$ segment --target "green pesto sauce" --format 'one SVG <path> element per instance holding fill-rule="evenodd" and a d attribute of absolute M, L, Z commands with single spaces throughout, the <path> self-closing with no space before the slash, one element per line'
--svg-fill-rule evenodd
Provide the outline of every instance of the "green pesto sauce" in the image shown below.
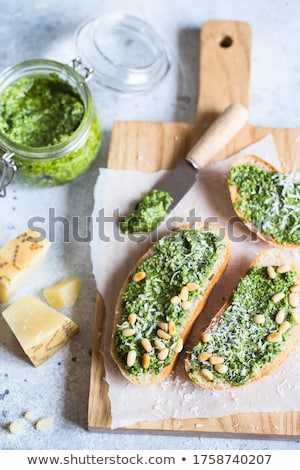
<path fill-rule="evenodd" d="M 210 342 L 199 342 L 193 349 L 191 353 L 191 369 L 189 374 L 193 380 L 197 381 L 196 376 L 200 369 L 209 369 L 215 377 L 224 379 L 234 386 L 239 386 L 244 384 L 258 373 L 263 366 L 271 362 L 279 354 L 293 324 L 292 309 L 288 302 L 289 289 L 295 283 L 296 274 L 293 270 L 283 274 L 278 274 L 274 280 L 269 278 L 266 267 L 254 267 L 240 282 L 233 295 L 231 304 L 216 326 L 212 328 Z M 275 321 L 276 313 L 283 308 L 285 312 L 285 319 L 291 323 L 290 329 L 282 335 L 282 342 L 272 343 L 265 339 L 270 333 L 278 331 L 278 325 Z M 221 374 L 216 371 L 209 361 L 199 362 L 198 356 L 202 351 L 207 351 L 215 355 L 225 358 L 224 364 L 228 367 L 227 373 Z M 270 299 L 277 292 L 284 292 L 286 297 L 276 304 Z M 265 315 L 265 322 L 257 325 L 253 320 L 254 315 L 259 313 Z"/>
<path fill-rule="evenodd" d="M 84 115 L 84 105 L 77 91 L 67 82 L 63 80 L 54 72 L 49 75 L 41 74 L 20 78 L 4 91 L 0 96 L 0 131 L 15 143 L 34 148 L 45 147 L 50 149 L 54 145 L 61 144 L 68 141 L 81 122 Z M 95 110 L 91 127 L 84 142 L 74 150 L 58 158 L 31 160 L 14 156 L 14 162 L 17 167 L 16 177 L 20 182 L 41 187 L 50 187 L 67 183 L 77 178 L 85 173 L 97 156 L 101 142 L 101 131 L 96 111 Z"/>
<path fill-rule="evenodd" d="M 33 76 L 28 76 L 20 78 L 6 89 L 0 96 L 0 131 L 15 143 L 30 147 L 43 147 L 52 146 L 60 143 L 66 140 L 72 135 L 79 125 L 84 115 L 84 105 L 77 91 L 55 73 L 49 75 L 41 74 Z"/>
<path fill-rule="evenodd" d="M 18 170 L 16 174 L 17 178 L 20 182 L 40 187 L 49 187 L 56 186 L 68 183 L 85 173 L 97 156 L 101 142 L 101 131 L 97 115 L 95 114 L 92 125 L 85 143 L 75 150 L 60 158 L 48 160 L 35 160 L 35 161 L 14 157 L 14 161 Z"/>
<path fill-rule="evenodd" d="M 154 189 L 147 195 L 140 200 L 135 207 L 123 221 L 121 221 L 120 226 L 123 233 L 143 233 L 150 232 L 156 228 L 166 217 L 168 209 L 173 201 L 173 198 L 165 191 Z"/>
<path fill-rule="evenodd" d="M 170 363 L 175 354 L 174 350 L 177 340 L 181 335 L 185 322 L 190 315 L 190 311 L 183 310 L 181 304 L 174 305 L 170 303 L 170 299 L 180 293 L 182 287 L 191 282 L 199 285 L 199 290 L 189 292 L 188 300 L 192 302 L 198 299 L 204 292 L 214 264 L 218 258 L 222 245 L 220 239 L 214 234 L 210 232 L 202 233 L 196 230 L 184 230 L 179 232 L 174 236 L 164 238 L 155 244 L 153 254 L 138 265 L 136 272 L 142 271 L 146 273 L 145 279 L 137 282 L 130 279 L 126 290 L 123 295 L 122 312 L 121 320 L 114 335 L 116 351 L 119 358 L 125 369 L 134 375 L 140 375 L 146 372 L 141 365 L 142 356 L 145 352 L 141 344 L 143 338 L 149 339 L 153 348 L 150 354 L 150 370 L 160 373 L 161 369 Z M 176 326 L 177 332 L 168 339 L 161 340 L 169 350 L 169 356 L 164 360 L 158 360 L 157 351 L 154 347 L 154 339 L 160 339 L 157 335 L 158 322 L 167 322 L 174 321 Z M 127 353 L 133 349 L 137 352 L 135 364 L 129 368 L 126 364 Z M 129 337 L 123 337 L 122 331 L 128 328 L 134 328 L 135 334 Z M 137 320 L 133 327 L 129 324 L 128 316 L 132 313 L 137 315 Z"/>
<path fill-rule="evenodd" d="M 288 244 L 286 243 L 300 244 L 300 183 L 294 183 L 291 178 L 277 172 L 267 172 L 254 166 L 248 165 L 240 165 L 242 166 L 232 168 L 229 175 L 229 183 L 237 187 L 240 199 L 236 204 L 236 210 L 243 212 L 243 218 L 257 227 L 258 231 L 271 237 L 280 244 Z"/>

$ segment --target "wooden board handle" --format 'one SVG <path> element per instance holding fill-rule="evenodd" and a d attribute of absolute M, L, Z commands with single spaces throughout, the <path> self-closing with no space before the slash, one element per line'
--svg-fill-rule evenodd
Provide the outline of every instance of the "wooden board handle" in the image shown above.
<path fill-rule="evenodd" d="M 186 157 L 186 160 L 190 161 L 194 167 L 199 169 L 203 167 L 220 151 L 221 151 L 242 128 L 248 122 L 248 111 L 241 103 L 233 103 L 226 108 L 210 126 L 200 138 L 198 141 L 188 153 Z"/>
<path fill-rule="evenodd" d="M 249 108 L 251 50 L 252 36 L 251 28 L 248 23 L 239 21 L 232 21 L 214 20 L 205 22 L 201 28 L 200 39 L 199 94 L 197 109 L 197 135 L 200 135 L 229 104 L 237 102 Z"/>

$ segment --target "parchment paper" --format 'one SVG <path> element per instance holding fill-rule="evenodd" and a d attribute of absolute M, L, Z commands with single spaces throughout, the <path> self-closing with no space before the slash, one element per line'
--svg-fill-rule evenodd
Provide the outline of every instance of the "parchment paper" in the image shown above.
<path fill-rule="evenodd" d="M 280 169 L 279 161 L 273 137 L 270 135 L 227 160 L 211 164 L 199 173 L 196 183 L 177 206 L 157 233 L 151 235 L 129 239 L 119 232 L 116 216 L 120 214 L 127 214 L 144 193 L 148 192 L 165 173 L 164 171 L 149 173 L 101 169 L 95 189 L 95 201 L 93 217 L 93 238 L 91 246 L 93 269 L 97 287 L 103 298 L 106 310 L 106 346 L 103 352 L 112 413 L 112 429 L 142 421 L 172 418 L 218 417 L 244 412 L 264 412 L 300 410 L 300 395 L 298 385 L 300 381 L 300 345 L 276 372 L 256 383 L 231 391 L 209 391 L 199 388 L 188 379 L 184 370 L 184 352 L 182 352 L 174 370 L 163 382 L 147 387 L 140 387 L 132 384 L 123 378 L 110 356 L 111 329 L 117 296 L 128 272 L 154 239 L 169 231 L 172 217 L 186 218 L 192 216 L 218 223 L 228 231 L 232 245 L 232 255 L 226 271 L 215 288 L 195 325 L 185 349 L 189 350 L 199 336 L 199 332 L 208 324 L 210 319 L 227 299 L 252 260 L 261 251 L 273 247 L 259 240 L 239 222 L 232 209 L 226 182 L 229 167 L 235 157 L 241 154 L 256 154 Z M 298 250 L 289 250 L 298 263 Z"/>

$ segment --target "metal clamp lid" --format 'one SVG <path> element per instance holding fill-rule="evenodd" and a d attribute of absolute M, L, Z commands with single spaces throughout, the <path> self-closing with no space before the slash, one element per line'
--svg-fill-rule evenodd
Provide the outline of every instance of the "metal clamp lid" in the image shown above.
<path fill-rule="evenodd" d="M 0 156 L 0 168 L 2 165 L 2 172 L 0 172 L 0 197 L 5 197 L 6 195 L 6 188 L 12 181 L 17 170 L 17 168 L 12 158 L 15 154 L 11 152 L 7 152 Z"/>
<path fill-rule="evenodd" d="M 84 72 L 84 80 L 87 84 L 89 82 L 93 75 L 94 71 L 94 69 L 90 67 L 85 67 L 83 68 Z M 82 62 L 81 57 L 78 56 L 71 60 L 70 64 L 68 65 L 74 69 L 75 69 L 81 65 L 82 65 Z"/>

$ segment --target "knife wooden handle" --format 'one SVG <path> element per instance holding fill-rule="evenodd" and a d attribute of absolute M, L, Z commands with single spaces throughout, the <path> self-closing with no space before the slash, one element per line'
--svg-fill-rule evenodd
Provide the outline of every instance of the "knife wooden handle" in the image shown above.
<path fill-rule="evenodd" d="M 203 167 L 212 160 L 212 159 L 221 149 L 227 145 L 230 141 L 242 128 L 248 122 L 248 111 L 241 103 L 233 103 L 226 108 L 208 128 L 193 147 L 187 154 L 186 158 L 194 167 L 199 169 Z"/>

